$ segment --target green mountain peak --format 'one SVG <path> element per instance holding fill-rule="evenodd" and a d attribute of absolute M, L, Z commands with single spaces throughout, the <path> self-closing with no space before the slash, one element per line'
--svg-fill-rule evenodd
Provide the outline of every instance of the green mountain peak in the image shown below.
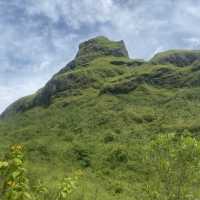
<path fill-rule="evenodd" d="M 103 57 L 105 56 L 124 57 L 129 57 L 127 49 L 123 40 L 119 41 L 114 41 L 110 40 L 106 37 L 102 36 L 97 36 L 99 37 L 96 37 L 81 43 L 79 46 L 79 48 L 78 52 L 75 57 L 75 58 L 67 67 L 73 68 L 77 66 L 86 66 L 92 61 L 97 58 Z"/>
<path fill-rule="evenodd" d="M 79 50 L 77 54 L 75 59 L 77 63 L 78 64 L 82 65 L 87 64 L 87 62 L 92 60 L 98 57 L 105 56 L 124 57 L 128 57 L 128 52 L 125 45 L 123 41 L 112 41 L 107 38 L 103 36 L 99 36 L 99 37 L 94 38 L 80 44 L 79 46 Z"/>
<path fill-rule="evenodd" d="M 88 66 L 90 62 L 98 58 L 105 57 L 105 56 L 122 57 L 128 58 L 129 57 L 127 49 L 125 44 L 123 40 L 119 41 L 113 41 L 103 36 L 99 36 L 94 38 L 93 38 L 83 42 L 79 45 L 79 49 L 75 57 L 66 67 L 61 70 L 61 73 L 66 71 L 66 70 L 70 68 L 81 67 L 79 66 L 83 67 Z"/>

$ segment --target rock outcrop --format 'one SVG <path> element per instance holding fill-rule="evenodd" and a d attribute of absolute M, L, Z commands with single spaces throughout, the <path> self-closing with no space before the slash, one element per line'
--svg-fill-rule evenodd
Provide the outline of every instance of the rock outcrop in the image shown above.
<path fill-rule="evenodd" d="M 172 50 L 168 51 L 156 54 L 151 60 L 150 62 L 154 64 L 172 64 L 179 67 L 182 67 L 191 65 L 198 60 L 200 60 L 200 51 L 196 50 Z"/>
<path fill-rule="evenodd" d="M 125 45 L 124 41 L 112 41 L 107 38 L 103 36 L 99 36 L 99 37 L 94 38 L 80 44 L 78 52 L 74 59 L 69 63 L 62 69 L 57 74 L 64 73 L 70 69 L 72 69 L 76 67 L 83 67 L 87 66 L 90 62 L 97 58 L 105 56 L 122 57 L 129 57 L 127 49 Z"/>

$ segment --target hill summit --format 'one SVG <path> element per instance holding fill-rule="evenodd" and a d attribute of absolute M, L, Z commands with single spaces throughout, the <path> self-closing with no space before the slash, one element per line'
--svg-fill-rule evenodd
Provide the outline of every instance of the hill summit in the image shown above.
<path fill-rule="evenodd" d="M 99 36 L 99 37 L 94 38 L 80 44 L 79 46 L 79 50 L 76 56 L 75 60 L 77 64 L 78 65 L 82 65 L 86 64 L 92 60 L 98 57 L 107 56 L 124 57 L 128 57 L 128 52 L 125 45 L 123 41 L 112 41 L 107 38 L 103 36 Z"/>
<path fill-rule="evenodd" d="M 62 73 L 68 70 L 69 68 L 72 69 L 78 66 L 88 66 L 90 62 L 97 58 L 104 57 L 104 56 L 123 57 L 129 57 L 127 49 L 125 45 L 124 41 L 112 41 L 107 38 L 103 36 L 100 36 L 96 37 L 87 41 L 83 42 L 79 45 L 79 49 L 74 59 L 64 68 L 59 72 Z"/>

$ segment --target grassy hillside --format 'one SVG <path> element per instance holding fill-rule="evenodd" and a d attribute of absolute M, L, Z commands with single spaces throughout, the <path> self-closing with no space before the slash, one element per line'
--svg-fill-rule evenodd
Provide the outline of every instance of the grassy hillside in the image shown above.
<path fill-rule="evenodd" d="M 22 99 L 13 104 L 2 114 L 0 122 L 0 135 L 1 139 L 0 148 L 1 158 L 10 144 L 19 143 L 24 145 L 27 160 L 26 165 L 29 170 L 29 176 L 33 184 L 36 179 L 42 179 L 47 186 L 53 189 L 61 177 L 72 173 L 77 170 L 81 169 L 85 175 L 80 181 L 78 190 L 72 194 L 72 199 L 103 199 L 107 200 L 116 199 L 175 199 L 167 196 L 166 191 L 164 193 L 164 181 L 160 180 L 157 173 L 154 169 L 160 161 L 156 160 L 159 152 L 165 152 L 159 158 L 174 165 L 170 168 L 172 177 L 176 177 L 175 173 L 179 167 L 178 163 L 185 161 L 174 162 L 173 156 L 169 158 L 170 150 L 182 149 L 182 143 L 195 140 L 198 145 L 200 128 L 200 70 L 194 62 L 179 65 L 175 62 L 147 62 L 140 60 L 133 60 L 128 58 L 128 54 L 115 55 L 113 49 L 119 48 L 118 53 L 123 51 L 113 42 L 100 38 L 93 40 L 96 49 L 103 50 L 98 46 L 111 49 L 105 54 L 101 52 L 89 52 L 90 60 L 85 61 L 85 56 L 82 52 L 80 58 L 77 53 L 78 64 L 75 61 L 72 68 L 66 67 L 53 77 L 43 88 L 33 95 Z M 184 191 L 190 191 L 194 196 L 198 196 L 200 191 L 196 188 L 199 183 L 196 179 L 191 185 L 184 186 Z M 155 151 L 155 160 L 148 160 L 151 150 Z M 167 185 L 178 186 L 178 179 Z M 163 195 L 154 194 L 154 188 L 159 186 L 158 193 Z M 82 48 L 87 52 L 87 45 L 82 44 Z M 184 150 L 185 154 L 192 147 L 190 146 Z M 84 65 L 80 62 L 83 55 Z M 178 158 L 184 158 L 175 152 Z M 152 193 L 146 191 L 149 187 Z M 169 140 L 172 134 L 174 139 Z M 162 136 L 166 136 L 162 142 Z M 164 174 L 170 173 L 166 170 Z"/>

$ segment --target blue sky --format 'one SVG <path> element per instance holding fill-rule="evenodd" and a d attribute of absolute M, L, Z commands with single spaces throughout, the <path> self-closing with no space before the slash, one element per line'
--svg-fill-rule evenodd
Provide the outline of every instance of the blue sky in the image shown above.
<path fill-rule="evenodd" d="M 199 25 L 200 17 L 200 1 L 194 0 L 94 0 L 0 0 L 0 113 L 7 106 L 15 100 L 23 96 L 30 94 L 43 86 L 50 77 L 72 59 L 76 52 L 80 42 L 92 37 L 99 35 L 104 35 L 114 40 L 124 40 L 131 56 L 148 59 L 157 52 L 169 49 L 179 48 L 200 49 L 200 29 Z"/>

